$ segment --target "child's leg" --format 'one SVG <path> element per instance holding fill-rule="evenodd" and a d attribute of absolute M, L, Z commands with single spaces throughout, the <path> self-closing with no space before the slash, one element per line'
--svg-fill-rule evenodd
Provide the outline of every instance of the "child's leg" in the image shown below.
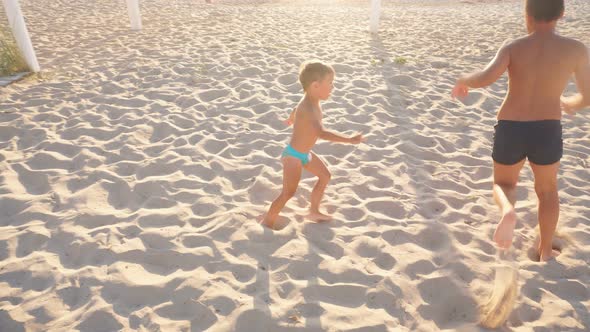
<path fill-rule="evenodd" d="M 304 168 L 319 178 L 311 193 L 311 198 L 310 217 L 315 220 L 320 221 L 330 220 L 331 216 L 323 214 L 319 211 L 319 206 L 325 190 L 330 179 L 331 175 L 329 171 L 325 165 L 319 157 L 315 154 L 311 152 L 312 156 L 311 160 Z"/>
<path fill-rule="evenodd" d="M 511 246 L 514 228 L 516 223 L 516 215 L 514 207 L 516 199 L 516 187 L 520 171 L 525 161 L 524 159 L 513 165 L 505 165 L 494 162 L 494 178 L 493 193 L 496 203 L 500 208 L 502 215 L 501 219 L 496 228 L 493 238 L 496 243 L 500 248 L 507 249 Z"/>
<path fill-rule="evenodd" d="M 273 228 L 275 220 L 276 220 L 280 212 L 287 202 L 295 193 L 301 176 L 302 170 L 301 161 L 293 157 L 282 157 L 283 169 L 283 186 L 281 194 L 273 201 L 262 223 L 266 226 Z"/>
<path fill-rule="evenodd" d="M 557 251 L 553 251 L 552 246 L 553 235 L 554 235 L 559 217 L 559 201 L 557 185 L 557 175 L 559 168 L 559 162 L 549 165 L 538 165 L 530 163 L 535 179 L 535 190 L 539 201 L 538 210 L 538 220 L 540 231 L 540 236 L 541 240 L 539 248 L 539 253 L 541 261 L 545 261 L 559 254 Z"/>

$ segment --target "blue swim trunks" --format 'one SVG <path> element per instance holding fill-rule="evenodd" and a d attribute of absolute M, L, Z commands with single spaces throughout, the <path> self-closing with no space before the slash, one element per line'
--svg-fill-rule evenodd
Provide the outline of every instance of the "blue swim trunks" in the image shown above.
<path fill-rule="evenodd" d="M 281 156 L 281 157 L 285 157 L 288 156 L 296 158 L 300 160 L 302 164 L 302 166 L 304 166 L 311 161 L 311 153 L 302 153 L 296 150 L 289 145 L 288 145 L 283 152 Z"/>
<path fill-rule="evenodd" d="M 515 164 L 526 158 L 531 162 L 538 165 L 549 165 L 555 163 L 561 159 L 563 154 L 562 126 L 560 120 L 521 121 L 499 120 L 495 126 L 492 156 L 493 160 L 500 164 L 509 165 Z"/>

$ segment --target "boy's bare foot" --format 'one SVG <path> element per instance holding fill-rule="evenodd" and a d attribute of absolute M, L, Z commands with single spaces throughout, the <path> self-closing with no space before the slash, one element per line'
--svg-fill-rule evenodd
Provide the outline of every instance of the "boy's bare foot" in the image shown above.
<path fill-rule="evenodd" d="M 314 221 L 319 222 L 328 221 L 332 219 L 332 216 L 330 215 L 322 214 L 321 212 L 317 211 L 310 211 L 309 215 L 308 213 L 308 218 Z"/>
<path fill-rule="evenodd" d="M 539 251 L 540 255 L 540 262 L 546 262 L 558 256 L 560 253 L 559 251 L 551 249 L 553 250 L 550 251 L 552 252 L 547 255 L 546 256 L 543 252 Z"/>
<path fill-rule="evenodd" d="M 511 247 L 513 236 L 513 232 L 515 227 L 516 221 L 516 214 L 514 210 L 512 210 L 504 214 L 497 226 L 494 234 L 493 239 L 499 247 L 503 249 L 507 249 Z"/>
<path fill-rule="evenodd" d="M 550 260 L 556 257 L 560 254 L 561 254 L 561 248 L 557 247 L 556 247 L 554 243 L 553 245 L 550 251 L 552 251 L 547 255 L 545 255 L 545 254 L 541 248 L 541 244 L 539 241 L 538 247 L 539 261 L 541 262 L 545 262 Z"/>
<path fill-rule="evenodd" d="M 266 215 L 264 215 L 260 217 L 260 219 L 259 223 L 264 226 L 271 229 L 272 230 L 274 230 L 274 221 L 268 219 Z"/>

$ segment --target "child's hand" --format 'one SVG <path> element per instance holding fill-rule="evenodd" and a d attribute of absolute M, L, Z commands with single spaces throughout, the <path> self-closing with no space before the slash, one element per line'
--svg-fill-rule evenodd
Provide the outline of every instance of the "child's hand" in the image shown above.
<path fill-rule="evenodd" d="M 294 124 L 295 119 L 295 115 L 296 109 L 294 109 L 290 114 L 288 118 L 282 122 L 286 125 L 289 126 L 290 126 Z"/>
<path fill-rule="evenodd" d="M 451 95 L 453 99 L 457 98 L 461 100 L 465 98 L 468 95 L 469 91 L 469 87 L 465 84 L 461 78 L 459 79 L 458 79 L 452 91 Z"/>
<path fill-rule="evenodd" d="M 360 144 L 360 143 L 365 141 L 366 140 L 361 133 L 350 138 L 350 143 L 353 144 Z"/>
<path fill-rule="evenodd" d="M 561 96 L 560 101 L 560 103 L 562 111 L 572 116 L 576 114 L 576 110 L 575 109 L 571 107 L 566 97 Z"/>

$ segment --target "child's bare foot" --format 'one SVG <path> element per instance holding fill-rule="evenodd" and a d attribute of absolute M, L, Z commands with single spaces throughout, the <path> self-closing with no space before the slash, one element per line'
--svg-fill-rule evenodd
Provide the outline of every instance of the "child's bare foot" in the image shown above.
<path fill-rule="evenodd" d="M 310 211 L 309 215 L 308 213 L 308 218 L 314 221 L 319 222 L 328 221 L 332 219 L 332 217 L 333 216 L 324 214 L 318 211 Z"/>
<path fill-rule="evenodd" d="M 554 245 L 553 244 L 551 249 L 546 251 L 550 253 L 546 255 L 544 251 L 543 251 L 541 247 L 541 243 L 539 242 L 538 248 L 539 260 L 541 262 L 545 262 L 550 260 L 556 257 L 561 253 L 560 248 Z"/>
<path fill-rule="evenodd" d="M 262 225 L 266 227 L 272 229 L 270 230 L 274 230 L 274 221 L 269 219 L 266 215 L 264 215 L 259 218 L 262 219 L 258 222 Z"/>
<path fill-rule="evenodd" d="M 497 226 L 494 234 L 493 239 L 500 248 L 505 249 L 510 248 L 512 241 L 513 237 L 513 233 L 516 222 L 516 214 L 514 210 L 512 210 L 504 214 Z"/>
<path fill-rule="evenodd" d="M 552 249 L 550 253 L 546 255 L 545 254 L 545 253 L 540 251 L 540 262 L 546 262 L 558 256 L 560 253 L 559 251 L 555 250 Z"/>

